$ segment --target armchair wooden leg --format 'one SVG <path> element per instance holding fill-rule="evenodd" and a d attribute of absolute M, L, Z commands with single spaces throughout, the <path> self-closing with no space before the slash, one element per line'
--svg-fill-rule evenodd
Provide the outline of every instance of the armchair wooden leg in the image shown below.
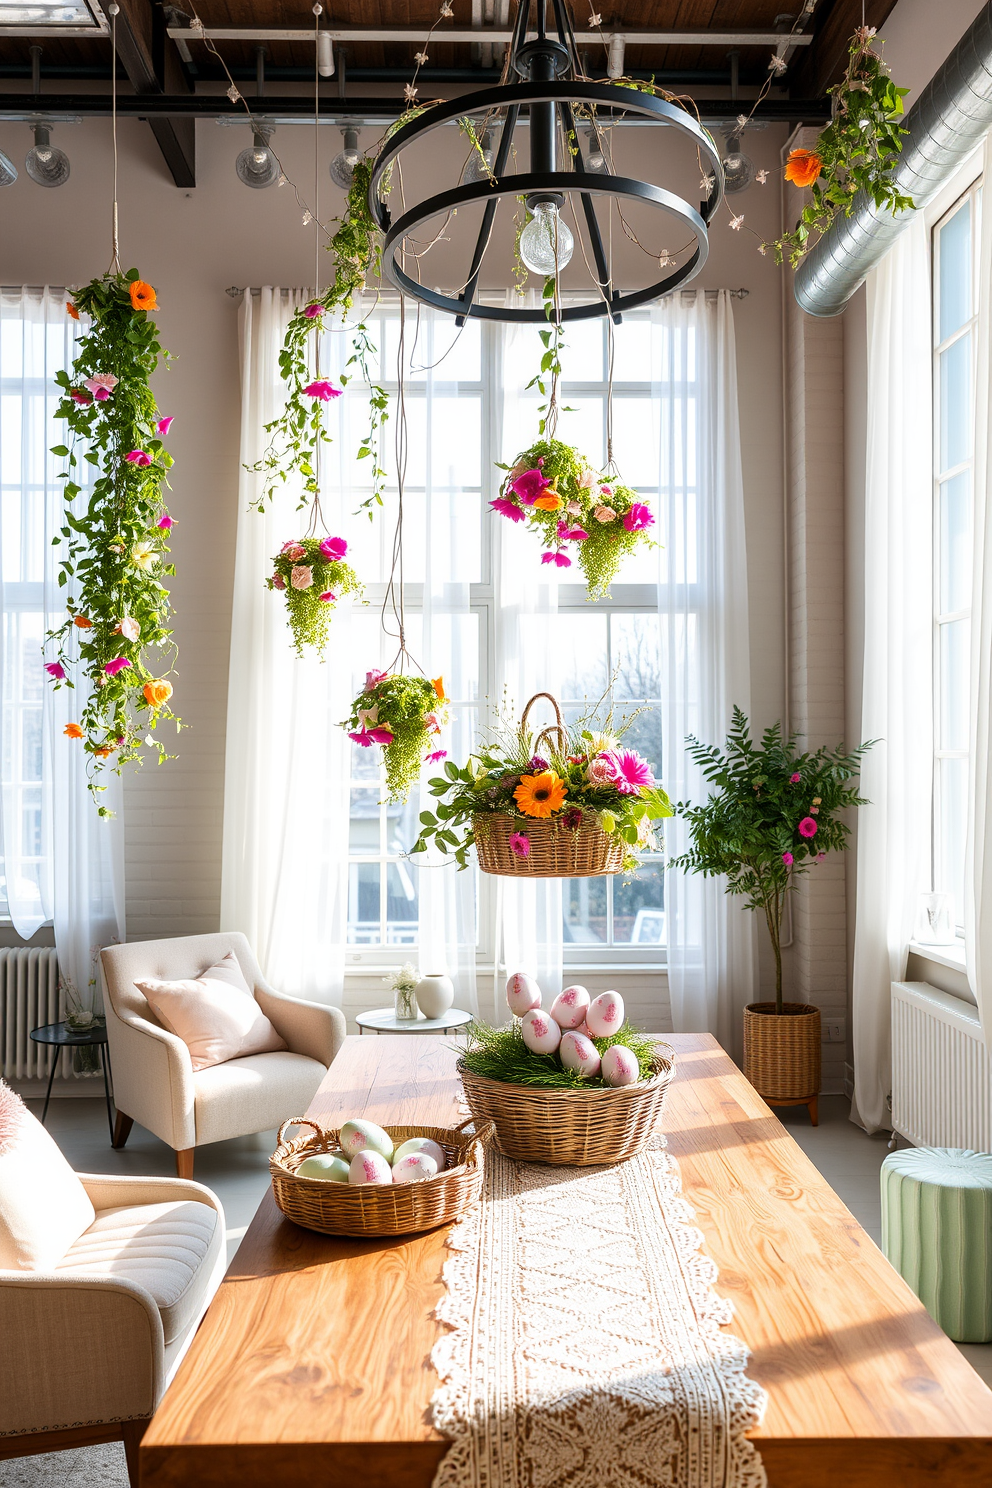
<path fill-rule="evenodd" d="M 177 1176 L 182 1179 L 192 1179 L 194 1170 L 194 1148 L 176 1151 L 176 1164 Z"/>
<path fill-rule="evenodd" d="M 129 1482 L 132 1488 L 139 1488 L 139 1446 L 148 1425 L 148 1419 L 123 1422 L 121 1427 L 127 1466 Z"/>
<path fill-rule="evenodd" d="M 112 1142 L 113 1149 L 123 1149 L 133 1126 L 133 1119 L 117 1109 L 115 1118 Z"/>

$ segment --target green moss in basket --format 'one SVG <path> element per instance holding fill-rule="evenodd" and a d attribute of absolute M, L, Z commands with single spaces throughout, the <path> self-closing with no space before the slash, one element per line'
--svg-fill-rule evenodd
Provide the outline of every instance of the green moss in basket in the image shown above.
<path fill-rule="evenodd" d="M 524 1044 L 519 1021 L 499 1029 L 477 1020 L 469 1028 L 471 1043 L 461 1059 L 463 1067 L 476 1074 L 502 1083 L 560 1089 L 612 1088 L 602 1078 L 585 1079 L 577 1072 L 564 1067 L 558 1054 L 537 1054 Z M 631 1050 L 639 1062 L 640 1080 L 647 1080 L 655 1074 L 652 1062 L 656 1056 L 657 1039 L 638 1030 L 627 1020 L 614 1035 L 591 1040 L 601 1055 L 611 1046 L 622 1045 Z"/>

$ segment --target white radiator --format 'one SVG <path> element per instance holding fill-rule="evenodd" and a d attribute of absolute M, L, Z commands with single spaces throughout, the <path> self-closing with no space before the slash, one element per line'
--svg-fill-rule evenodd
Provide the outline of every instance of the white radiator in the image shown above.
<path fill-rule="evenodd" d="M 977 1008 L 924 982 L 893 982 L 892 987 L 892 1116 L 894 1129 L 915 1145 L 958 1147 L 992 1153 L 992 1056 L 984 1040 Z"/>
<path fill-rule="evenodd" d="M 61 1011 L 56 949 L 42 948 L 0 948 L 0 1071 L 6 1079 L 48 1078 L 52 1051 L 48 1047 L 34 1043 L 30 1038 L 31 1029 L 60 1021 Z"/>

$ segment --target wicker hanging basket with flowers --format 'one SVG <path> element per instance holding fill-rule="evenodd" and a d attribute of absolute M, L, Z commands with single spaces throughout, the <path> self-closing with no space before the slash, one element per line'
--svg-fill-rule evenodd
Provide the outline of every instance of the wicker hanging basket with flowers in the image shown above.
<path fill-rule="evenodd" d="M 637 865 L 636 852 L 655 846 L 651 822 L 673 814 L 668 797 L 656 783 L 649 763 L 634 751 L 621 748 L 622 728 L 600 732 L 565 724 L 556 698 L 544 691 L 529 699 L 518 726 L 496 742 L 484 747 L 462 768 L 447 760 L 444 777 L 431 780 L 429 789 L 438 800 L 436 812 L 421 812 L 421 835 L 412 852 L 425 852 L 432 841 L 464 867 L 473 842 L 482 871 L 494 875 L 531 878 L 596 877 L 630 871 Z M 529 713 L 540 697 L 550 701 L 557 721 L 534 736 L 528 726 Z"/>

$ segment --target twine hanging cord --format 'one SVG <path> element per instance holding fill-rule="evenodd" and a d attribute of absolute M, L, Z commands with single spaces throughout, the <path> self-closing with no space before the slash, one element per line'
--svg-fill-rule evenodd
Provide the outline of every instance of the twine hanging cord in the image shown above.
<path fill-rule="evenodd" d="M 118 176 L 117 100 L 117 63 L 116 26 L 120 7 L 115 3 L 109 6 L 109 13 L 111 20 L 112 60 L 112 121 L 113 167 L 112 238 L 112 255 L 109 272 L 121 272 L 121 264 L 119 252 Z"/>

